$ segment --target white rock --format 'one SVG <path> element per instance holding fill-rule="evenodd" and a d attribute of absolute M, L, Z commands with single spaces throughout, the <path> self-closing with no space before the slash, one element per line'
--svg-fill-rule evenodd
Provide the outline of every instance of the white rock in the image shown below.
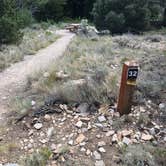
<path fill-rule="evenodd" d="M 79 128 L 81 128 L 83 124 L 83 122 L 82 121 L 78 121 L 75 126 Z"/>
<path fill-rule="evenodd" d="M 51 116 L 47 114 L 44 116 L 44 120 L 47 122 L 49 122 L 51 120 Z"/>
<path fill-rule="evenodd" d="M 82 152 L 86 152 L 86 150 L 83 146 L 80 150 Z"/>
<path fill-rule="evenodd" d="M 127 145 L 128 145 L 132 142 L 131 141 L 129 138 L 125 137 L 124 137 L 122 142 Z"/>
<path fill-rule="evenodd" d="M 28 149 L 30 149 L 34 146 L 30 143 L 27 145 Z"/>
<path fill-rule="evenodd" d="M 88 149 L 86 152 L 86 154 L 88 157 L 91 153 L 92 152 Z"/>
<path fill-rule="evenodd" d="M 81 147 L 86 145 L 86 142 L 83 142 L 79 144 Z"/>
<path fill-rule="evenodd" d="M 98 147 L 101 147 L 106 145 L 107 144 L 103 141 L 99 142 L 98 143 Z"/>
<path fill-rule="evenodd" d="M 103 125 L 100 123 L 95 123 L 95 126 L 99 128 L 103 128 Z"/>
<path fill-rule="evenodd" d="M 112 142 L 118 142 L 118 138 L 117 134 L 114 134 L 112 138 Z"/>
<path fill-rule="evenodd" d="M 67 143 L 72 146 L 74 143 L 74 142 L 75 141 L 71 140 Z"/>
<path fill-rule="evenodd" d="M 151 128 L 149 131 L 151 135 L 155 135 L 156 134 L 155 129 L 156 128 Z"/>
<path fill-rule="evenodd" d="M 99 133 L 98 135 L 97 133 L 96 138 L 100 139 L 102 137 Z"/>
<path fill-rule="evenodd" d="M 43 77 L 48 78 L 50 75 L 50 73 L 46 72 L 43 74 Z"/>
<path fill-rule="evenodd" d="M 159 106 L 160 110 L 162 110 L 166 107 L 165 103 L 160 103 Z"/>
<path fill-rule="evenodd" d="M 98 117 L 98 121 L 102 123 L 102 122 L 106 122 L 106 120 L 105 116 L 101 115 L 103 116 L 100 116 Z"/>
<path fill-rule="evenodd" d="M 107 138 L 108 137 L 109 137 L 115 134 L 115 131 L 113 130 L 109 131 L 106 133 Z"/>
<path fill-rule="evenodd" d="M 145 113 L 146 111 L 144 107 L 140 107 L 140 111 L 141 113 Z"/>
<path fill-rule="evenodd" d="M 43 124 L 41 123 L 36 123 L 34 126 L 35 129 L 40 130 L 43 126 Z"/>
<path fill-rule="evenodd" d="M 46 144 L 48 141 L 45 139 L 40 140 L 38 141 L 42 143 L 42 144 Z"/>
<path fill-rule="evenodd" d="M 131 130 L 124 130 L 121 132 L 124 137 L 129 136 L 134 132 Z"/>
<path fill-rule="evenodd" d="M 164 142 L 166 142 L 166 137 L 164 137 Z"/>
<path fill-rule="evenodd" d="M 98 150 L 99 152 L 104 153 L 107 151 L 102 147 L 101 146 Z"/>
<path fill-rule="evenodd" d="M 141 139 L 145 141 L 149 141 L 153 139 L 153 136 L 148 134 L 142 134 Z"/>
<path fill-rule="evenodd" d="M 99 160 L 101 161 L 96 161 L 95 166 L 105 166 L 105 164 L 103 160 Z"/>
<path fill-rule="evenodd" d="M 54 132 L 54 127 L 52 127 L 48 129 L 47 133 L 47 137 L 50 139 L 52 136 Z"/>
<path fill-rule="evenodd" d="M 56 149 L 56 145 L 54 144 L 51 145 L 51 150 L 55 150 Z"/>
<path fill-rule="evenodd" d="M 101 160 L 101 154 L 99 152 L 95 151 L 94 151 L 93 155 L 96 160 Z"/>
<path fill-rule="evenodd" d="M 31 102 L 31 106 L 35 106 L 36 104 L 36 102 L 32 100 Z"/>
<path fill-rule="evenodd" d="M 3 166 L 20 166 L 18 164 L 10 163 L 6 164 Z"/>

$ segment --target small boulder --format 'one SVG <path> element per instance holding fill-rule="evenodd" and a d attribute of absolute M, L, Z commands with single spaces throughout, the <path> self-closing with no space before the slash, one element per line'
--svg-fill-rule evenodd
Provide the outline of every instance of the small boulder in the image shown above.
<path fill-rule="evenodd" d="M 96 160 L 101 160 L 101 154 L 99 152 L 95 151 L 94 150 L 93 155 Z"/>
<path fill-rule="evenodd" d="M 82 121 L 78 121 L 75 126 L 79 128 L 81 128 L 83 124 L 83 122 Z"/>
<path fill-rule="evenodd" d="M 153 136 L 148 134 L 142 134 L 141 139 L 145 141 L 151 141 L 153 138 Z"/>
<path fill-rule="evenodd" d="M 99 160 L 101 161 L 96 161 L 95 166 L 105 166 L 105 164 L 103 160 Z"/>
<path fill-rule="evenodd" d="M 98 119 L 98 120 L 100 123 L 105 122 L 106 122 L 106 120 L 105 116 L 101 115 L 103 116 L 99 116 Z"/>
<path fill-rule="evenodd" d="M 41 123 L 36 123 L 34 126 L 35 129 L 40 130 L 43 126 L 43 124 Z"/>

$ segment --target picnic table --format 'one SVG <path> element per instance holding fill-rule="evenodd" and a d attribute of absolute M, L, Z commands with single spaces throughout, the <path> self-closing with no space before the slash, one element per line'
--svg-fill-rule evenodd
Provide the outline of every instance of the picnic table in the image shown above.
<path fill-rule="evenodd" d="M 67 26 L 66 25 L 66 30 L 68 30 L 73 33 L 76 33 L 80 27 L 80 24 L 71 24 Z"/>

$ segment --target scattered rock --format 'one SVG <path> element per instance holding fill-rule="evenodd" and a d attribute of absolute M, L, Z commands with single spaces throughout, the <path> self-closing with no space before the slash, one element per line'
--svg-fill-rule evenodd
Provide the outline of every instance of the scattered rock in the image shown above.
<path fill-rule="evenodd" d="M 78 145 L 83 146 L 87 145 L 86 144 L 86 142 L 82 142 Z"/>
<path fill-rule="evenodd" d="M 117 143 L 119 141 L 118 138 L 117 134 L 114 134 L 112 138 L 112 142 L 115 143 Z"/>
<path fill-rule="evenodd" d="M 18 164 L 10 163 L 6 164 L 3 166 L 20 166 Z"/>
<path fill-rule="evenodd" d="M 124 130 L 121 132 L 123 137 L 125 137 L 129 136 L 134 132 L 131 130 Z"/>
<path fill-rule="evenodd" d="M 154 136 L 156 134 L 155 129 L 156 128 L 152 128 L 149 130 L 150 134 Z"/>
<path fill-rule="evenodd" d="M 99 133 L 98 135 L 97 133 L 96 138 L 100 139 L 102 137 Z"/>
<path fill-rule="evenodd" d="M 43 144 L 45 144 L 49 141 L 45 139 L 41 139 L 41 140 L 38 141 L 42 143 Z"/>
<path fill-rule="evenodd" d="M 85 140 L 86 138 L 83 134 L 79 134 L 79 135 L 76 139 L 76 143 L 79 144 Z"/>
<path fill-rule="evenodd" d="M 106 150 L 102 147 L 101 147 L 97 150 L 102 153 L 106 153 Z"/>
<path fill-rule="evenodd" d="M 165 103 L 160 103 L 159 106 L 160 110 L 164 110 L 166 107 Z"/>
<path fill-rule="evenodd" d="M 101 161 L 96 161 L 95 166 L 105 166 L 105 164 L 103 160 L 99 160 Z"/>
<path fill-rule="evenodd" d="M 36 123 L 34 126 L 35 129 L 40 130 L 43 126 L 43 124 L 41 123 Z"/>
<path fill-rule="evenodd" d="M 109 137 L 115 134 L 115 131 L 113 130 L 109 131 L 106 133 L 107 138 L 108 137 Z"/>
<path fill-rule="evenodd" d="M 98 121 L 102 123 L 102 122 L 106 122 L 106 120 L 105 116 L 101 115 L 103 116 L 100 116 L 98 117 Z"/>
<path fill-rule="evenodd" d="M 103 141 L 99 142 L 98 143 L 98 147 L 101 147 L 106 145 L 107 144 Z"/>
<path fill-rule="evenodd" d="M 54 127 L 52 127 L 48 129 L 47 133 L 47 137 L 50 139 L 52 136 L 54 131 Z"/>
<path fill-rule="evenodd" d="M 95 159 L 97 160 L 101 160 L 101 154 L 99 152 L 95 151 L 93 153 Z"/>
<path fill-rule="evenodd" d="M 82 152 L 86 152 L 86 150 L 83 146 L 80 150 Z"/>
<path fill-rule="evenodd" d="M 88 149 L 86 152 L 86 154 L 88 157 L 91 153 L 92 152 Z"/>
<path fill-rule="evenodd" d="M 31 102 L 31 106 L 35 106 L 36 104 L 36 102 L 32 100 Z"/>
<path fill-rule="evenodd" d="M 51 116 L 47 114 L 44 116 L 44 120 L 47 122 L 49 122 L 51 120 Z"/>
<path fill-rule="evenodd" d="M 140 107 L 140 111 L 141 113 L 145 113 L 146 111 L 144 107 Z"/>
<path fill-rule="evenodd" d="M 59 79 L 64 79 L 69 78 L 69 75 L 64 73 L 64 71 L 60 71 L 56 73 L 56 77 Z"/>
<path fill-rule="evenodd" d="M 46 72 L 43 74 L 44 79 L 45 78 L 46 78 L 50 77 L 50 73 Z"/>
<path fill-rule="evenodd" d="M 72 146 L 73 146 L 74 142 L 75 141 L 71 140 L 67 143 Z"/>
<path fill-rule="evenodd" d="M 124 137 L 122 141 L 124 144 L 128 145 L 132 142 L 131 141 L 129 138 L 125 137 Z"/>
<path fill-rule="evenodd" d="M 148 134 L 142 134 L 141 139 L 145 141 L 149 141 L 153 139 L 153 136 Z"/>
<path fill-rule="evenodd" d="M 83 124 L 83 122 L 82 121 L 78 121 L 75 126 L 79 128 L 81 128 Z"/>
<path fill-rule="evenodd" d="M 103 128 L 103 124 L 99 123 L 95 123 L 95 125 L 96 127 Z"/>
<path fill-rule="evenodd" d="M 32 131 L 31 129 L 28 134 L 28 136 L 32 136 L 34 133 L 33 129 Z"/>

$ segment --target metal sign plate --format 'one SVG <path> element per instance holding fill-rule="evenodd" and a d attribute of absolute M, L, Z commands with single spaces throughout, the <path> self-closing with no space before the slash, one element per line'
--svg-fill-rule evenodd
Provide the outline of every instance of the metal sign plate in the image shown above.
<path fill-rule="evenodd" d="M 136 80 L 138 76 L 138 68 L 130 68 L 128 69 L 127 80 Z"/>

